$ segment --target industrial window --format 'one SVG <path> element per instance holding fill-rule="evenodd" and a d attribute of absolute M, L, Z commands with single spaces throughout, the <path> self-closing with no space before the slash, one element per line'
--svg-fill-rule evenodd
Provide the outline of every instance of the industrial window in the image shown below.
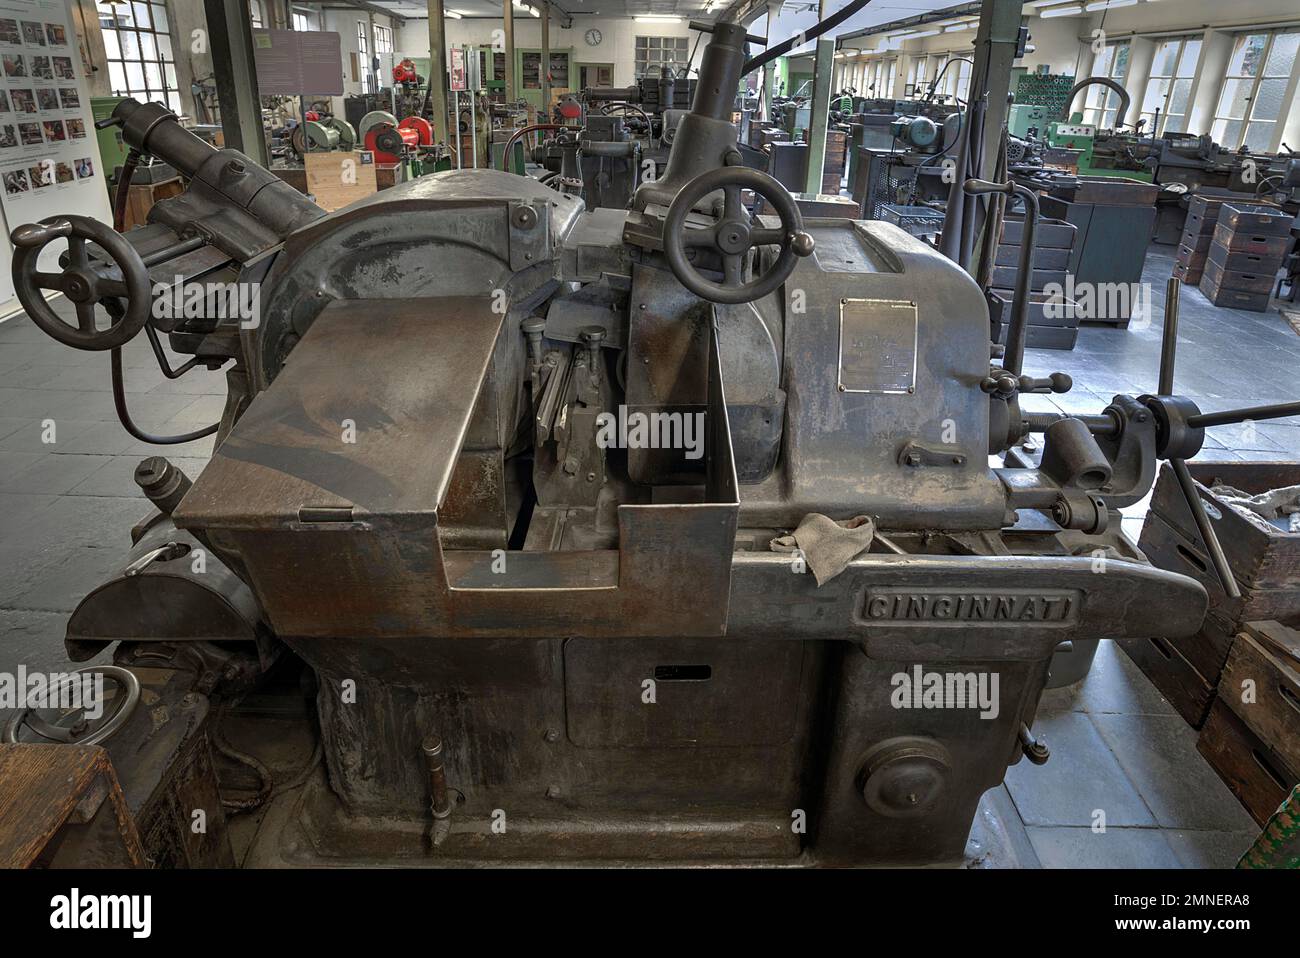
<path fill-rule="evenodd" d="M 1117 116 L 1120 99 L 1118 94 L 1100 85 L 1095 85 L 1086 89 L 1083 122 L 1105 129 L 1113 129 L 1124 119 Z M 1112 42 L 1106 44 L 1101 52 L 1096 57 L 1091 75 L 1095 77 L 1107 77 L 1123 85 L 1128 72 L 1130 53 L 1129 42 Z"/>
<path fill-rule="evenodd" d="M 676 75 L 682 75 L 690 63 L 689 37 L 659 37 L 638 35 L 635 39 L 635 56 L 634 69 L 637 77 L 658 77 L 663 66 L 671 67 Z"/>
<path fill-rule="evenodd" d="M 878 79 L 878 92 L 874 95 L 878 98 L 892 98 L 897 70 L 897 58 L 892 58 L 882 62 L 880 73 Z"/>
<path fill-rule="evenodd" d="M 936 88 L 937 93 L 949 96 L 956 100 L 965 102 L 968 98 L 971 75 L 971 64 L 969 59 L 948 53 L 947 68 L 942 77 L 938 82 Z M 938 77 L 938 70 L 934 76 Z"/>
<path fill-rule="evenodd" d="M 263 14 L 260 0 L 249 0 L 250 20 L 252 27 L 257 28 L 262 28 L 264 24 L 263 18 Z"/>
<path fill-rule="evenodd" d="M 182 111 L 168 18 L 165 6 L 161 3 L 131 2 L 110 3 L 98 0 L 97 9 L 106 51 L 110 90 L 116 96 L 131 96 L 141 100 L 162 102 L 179 115 Z"/>
<path fill-rule="evenodd" d="M 1277 130 L 1287 86 L 1300 48 L 1300 31 L 1290 30 L 1244 34 L 1237 36 L 1219 99 L 1211 134 L 1219 144 L 1233 150 L 1244 147 L 1251 150 L 1266 151 L 1274 149 L 1274 141 L 1280 135 Z"/>
<path fill-rule="evenodd" d="M 375 37 L 376 55 L 382 56 L 386 54 L 390 54 L 394 53 L 393 35 L 391 27 L 376 24 L 374 28 Z"/>
<path fill-rule="evenodd" d="M 932 85 L 943 70 L 947 62 L 948 58 L 947 54 L 932 55 L 930 67 L 931 72 L 925 84 L 924 90 L 921 92 L 928 94 Z M 946 80 L 947 74 L 943 74 Z"/>
<path fill-rule="evenodd" d="M 300 32 L 311 31 L 315 31 L 319 29 L 319 24 L 315 12 L 308 10 L 300 10 L 296 9 L 292 11 L 291 19 L 292 29 Z"/>
<path fill-rule="evenodd" d="M 906 95 L 921 94 L 927 81 L 928 56 L 911 57 L 907 82 Z"/>
<path fill-rule="evenodd" d="M 1143 101 L 1141 117 L 1146 120 L 1144 128 L 1146 133 L 1158 136 L 1166 132 L 1175 133 L 1185 132 L 1191 91 L 1201 50 L 1201 40 L 1193 38 L 1173 38 L 1160 41 L 1157 45 Z"/>
<path fill-rule="evenodd" d="M 360 20 L 357 23 L 358 52 L 363 55 L 367 55 L 369 51 L 368 32 L 368 21 Z"/>

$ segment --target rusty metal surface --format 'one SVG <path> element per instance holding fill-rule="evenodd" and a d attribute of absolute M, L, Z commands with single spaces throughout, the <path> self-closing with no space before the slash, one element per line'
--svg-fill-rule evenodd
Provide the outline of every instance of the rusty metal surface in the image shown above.
<path fill-rule="evenodd" d="M 502 322 L 488 297 L 463 297 L 437 301 L 422 300 L 333 303 L 318 317 L 273 388 L 258 395 L 184 500 L 175 518 L 182 528 L 286 530 L 308 523 L 312 510 L 350 510 L 354 519 L 432 516 L 445 495 Z M 359 377 L 355 362 L 359 354 L 386 371 L 383 376 Z M 349 441 L 349 422 L 356 437 Z"/>

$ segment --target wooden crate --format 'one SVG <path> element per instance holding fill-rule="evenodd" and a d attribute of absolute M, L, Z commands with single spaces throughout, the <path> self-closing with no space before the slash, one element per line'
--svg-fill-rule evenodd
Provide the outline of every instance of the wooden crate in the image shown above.
<path fill-rule="evenodd" d="M 1208 490 L 1218 481 L 1253 495 L 1300 483 L 1300 462 L 1192 462 L 1188 465 L 1243 595 L 1241 613 L 1227 616 L 1236 622 L 1275 619 L 1285 624 L 1300 623 L 1300 534 L 1277 529 L 1266 530 L 1247 519 Z M 1184 537 L 1199 545 L 1199 533 L 1169 465 L 1162 465 L 1149 509 Z M 1219 587 L 1211 567 L 1201 581 Z"/>
<path fill-rule="evenodd" d="M 133 184 L 128 189 L 128 198 L 124 221 L 124 231 L 140 226 L 146 225 L 148 215 L 154 204 L 162 200 L 177 196 L 184 192 L 185 187 L 180 177 L 174 178 L 150 184 Z"/>
<path fill-rule="evenodd" d="M 1223 700 L 1215 700 L 1197 742 L 1198 750 L 1256 821 L 1262 826 L 1275 811 L 1300 778 L 1295 772 L 1289 769 L 1252 732 Z"/>
<path fill-rule="evenodd" d="M 1192 267 L 1176 262 L 1171 275 L 1187 285 L 1197 285 L 1202 277 L 1203 267 Z"/>
<path fill-rule="evenodd" d="M 1197 671 L 1180 652 L 1174 640 L 1154 637 L 1116 639 L 1117 643 L 1191 727 L 1199 729 L 1204 723 L 1215 696 L 1215 685 Z"/>
<path fill-rule="evenodd" d="M 1236 636 L 1219 682 L 1218 694 L 1262 742 L 1279 757 L 1286 768 L 1300 769 L 1300 633 L 1276 622 L 1252 622 Z"/>
<path fill-rule="evenodd" d="M 1267 205 L 1232 201 L 1221 204 L 1217 225 L 1234 232 L 1248 232 L 1253 234 L 1284 237 L 1289 237 L 1293 216 L 1272 205 Z"/>
<path fill-rule="evenodd" d="M 1288 235 L 1278 235 L 1247 230 L 1232 230 L 1226 223 L 1220 222 L 1216 226 L 1212 236 L 1212 241 L 1234 252 L 1246 252 L 1262 256 L 1266 258 L 1280 260 L 1290 249 L 1292 238 Z"/>
<path fill-rule="evenodd" d="M 361 151 L 355 152 L 332 151 L 316 153 L 307 153 L 304 157 L 307 191 L 321 208 L 330 211 L 340 209 L 377 192 L 377 180 L 373 154 Z"/>
<path fill-rule="evenodd" d="M 96 862 L 109 867 L 143 867 L 146 863 L 139 836 L 107 752 L 102 747 L 65 744 L 0 744 L 0 844 L 0 868 L 61 867 L 80 864 L 70 852 L 61 859 L 59 854 L 74 846 L 93 850 Z"/>

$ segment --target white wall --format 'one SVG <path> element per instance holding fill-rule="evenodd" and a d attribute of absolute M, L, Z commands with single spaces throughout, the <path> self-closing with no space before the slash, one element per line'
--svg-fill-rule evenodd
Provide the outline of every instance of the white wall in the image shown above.
<path fill-rule="evenodd" d="M 549 40 L 551 48 L 557 50 L 572 48 L 574 65 L 586 63 L 610 63 L 614 65 L 613 86 L 627 86 L 635 81 L 635 37 L 640 36 L 690 36 L 692 48 L 699 34 L 691 31 L 685 18 L 681 23 L 639 23 L 630 18 L 594 17 L 573 17 L 571 28 L 563 29 L 555 18 L 551 20 Z M 447 46 L 493 44 L 493 32 L 503 29 L 503 19 L 466 18 L 446 21 Z M 397 34 L 396 45 L 399 54 L 426 58 L 430 51 L 428 19 L 409 19 Z M 517 48 L 541 48 L 541 20 L 528 16 L 515 16 L 514 21 L 514 41 Z M 597 47 L 588 46 L 584 38 L 587 30 L 594 27 L 602 33 L 602 41 Z M 697 66 L 704 46 L 702 42 L 696 52 L 692 66 Z"/>

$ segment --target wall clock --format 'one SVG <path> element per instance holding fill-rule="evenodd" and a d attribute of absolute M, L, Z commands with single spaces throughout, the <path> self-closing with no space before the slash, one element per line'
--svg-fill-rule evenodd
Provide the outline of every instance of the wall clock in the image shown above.
<path fill-rule="evenodd" d="M 594 28 L 587 30 L 584 36 L 585 42 L 590 46 L 594 47 L 601 44 L 603 37 L 601 31 Z"/>

